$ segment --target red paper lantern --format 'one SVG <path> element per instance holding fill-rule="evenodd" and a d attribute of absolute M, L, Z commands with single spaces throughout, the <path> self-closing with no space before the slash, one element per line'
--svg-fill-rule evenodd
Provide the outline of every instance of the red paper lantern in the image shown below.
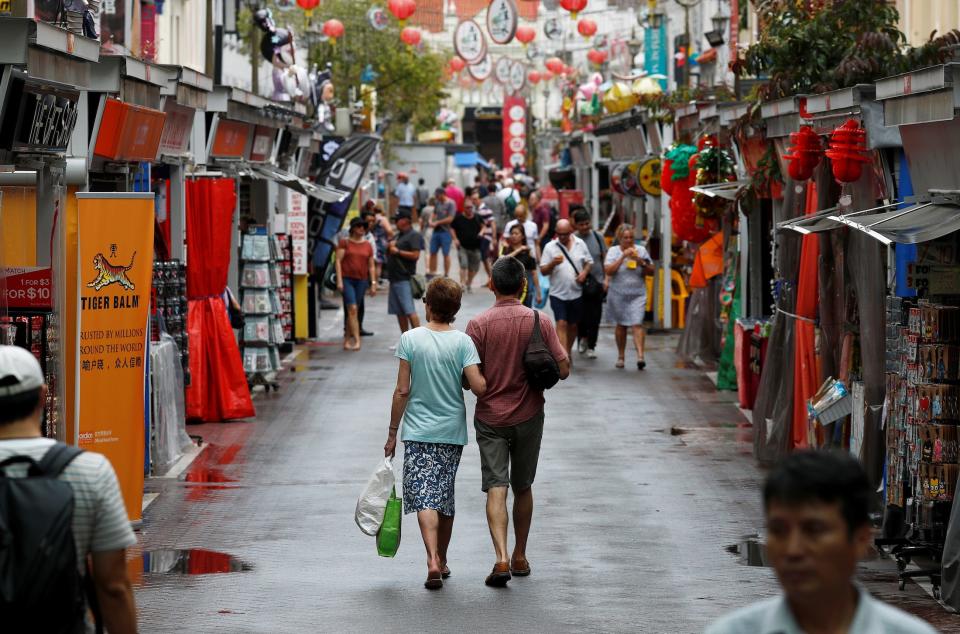
<path fill-rule="evenodd" d="M 531 70 L 528 74 L 528 81 L 532 84 L 538 84 L 541 79 L 541 73 L 535 70 Z"/>
<path fill-rule="evenodd" d="M 826 151 L 826 156 L 831 159 L 832 172 L 835 179 L 841 183 L 850 183 L 858 181 L 861 177 L 863 164 L 869 161 L 868 150 L 865 143 L 866 135 L 866 130 L 859 125 L 857 121 L 851 119 L 833 131 L 830 142 L 830 149 Z"/>
<path fill-rule="evenodd" d="M 459 56 L 455 56 L 450 60 L 449 64 L 450 68 L 454 73 L 458 73 L 462 71 L 466 66 L 466 62 Z"/>
<path fill-rule="evenodd" d="M 559 58 L 555 57 L 551 57 L 545 61 L 545 65 L 547 69 L 557 75 L 563 74 L 565 66 L 563 61 Z"/>
<path fill-rule="evenodd" d="M 553 80 L 554 78 L 554 74 L 550 71 L 548 70 L 541 73 L 541 80 L 545 82 L 548 82 Z"/>
<path fill-rule="evenodd" d="M 790 135 L 792 145 L 784 155 L 784 159 L 789 161 L 788 172 L 791 179 L 802 182 L 810 179 L 813 175 L 815 169 L 822 159 L 823 152 L 819 136 L 808 126 L 802 126 L 799 131 Z"/>
<path fill-rule="evenodd" d="M 536 30 L 532 27 L 526 25 L 522 25 L 517 27 L 515 35 L 515 38 L 525 46 L 534 40 L 536 36 Z"/>
<path fill-rule="evenodd" d="M 577 30 L 583 37 L 588 38 L 596 34 L 598 26 L 594 20 L 587 18 L 580 19 L 577 24 Z"/>
<path fill-rule="evenodd" d="M 595 49 L 591 49 L 587 54 L 587 57 L 590 62 L 597 66 L 601 66 L 605 62 L 607 57 L 607 52 Z"/>
<path fill-rule="evenodd" d="M 673 196 L 673 185 L 674 183 L 672 179 L 673 173 L 672 165 L 673 161 L 665 158 L 661 163 L 661 172 L 660 176 L 661 184 L 661 190 L 670 196 Z"/>
<path fill-rule="evenodd" d="M 421 34 L 419 30 L 411 27 L 404 27 L 400 34 L 401 40 L 408 46 L 412 47 L 418 45 L 421 40 Z"/>
<path fill-rule="evenodd" d="M 388 5 L 388 9 L 400 23 L 401 27 L 405 26 L 406 20 L 412 16 L 416 9 L 416 5 L 415 0 L 389 0 Z"/>
<path fill-rule="evenodd" d="M 304 10 L 307 17 L 310 18 L 314 10 L 319 6 L 321 0 L 297 0 L 297 5 Z"/>
<path fill-rule="evenodd" d="M 331 41 L 335 46 L 337 38 L 343 36 L 345 29 L 343 23 L 336 19 L 328 19 L 323 25 L 323 32 Z"/>
<path fill-rule="evenodd" d="M 562 8 L 570 13 L 572 19 L 576 20 L 578 13 L 584 9 L 587 6 L 588 0 L 560 0 L 560 4 Z"/>

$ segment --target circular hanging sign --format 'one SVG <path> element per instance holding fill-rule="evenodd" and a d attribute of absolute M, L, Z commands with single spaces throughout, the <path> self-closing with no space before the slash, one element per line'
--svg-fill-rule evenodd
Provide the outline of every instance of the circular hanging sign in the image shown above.
<path fill-rule="evenodd" d="M 276 5 L 277 10 L 283 12 L 288 11 L 296 7 L 294 0 L 277 0 Z"/>
<path fill-rule="evenodd" d="M 514 0 L 491 0 L 487 12 L 487 29 L 492 41 L 497 44 L 507 44 L 514 38 L 518 24 L 518 10 Z"/>
<path fill-rule="evenodd" d="M 377 31 L 382 31 L 386 29 L 389 24 L 389 18 L 386 12 L 380 7 L 375 6 L 370 8 L 367 14 L 367 19 L 370 25 Z"/>
<path fill-rule="evenodd" d="M 546 20 L 543 27 L 544 34 L 548 39 L 556 41 L 562 39 L 564 34 L 564 30 L 560 22 L 557 18 L 553 17 Z"/>
<path fill-rule="evenodd" d="M 623 170 L 624 171 L 626 164 L 621 162 L 613 164 L 610 168 L 610 186 L 613 191 L 619 194 L 625 194 L 625 192 L 622 188 Z"/>
<path fill-rule="evenodd" d="M 542 56 L 541 50 L 539 46 L 536 42 L 533 42 L 529 44 L 528 43 L 525 54 L 528 61 L 533 61 L 537 59 Z"/>
<path fill-rule="evenodd" d="M 476 64 L 486 55 L 486 42 L 482 31 L 479 25 L 473 20 L 464 20 L 458 24 L 454 33 L 454 44 L 455 52 L 469 64 Z"/>
<path fill-rule="evenodd" d="M 625 195 L 636 198 L 642 197 L 643 193 L 638 181 L 639 162 L 632 162 L 625 165 L 621 173 L 621 182 L 620 187 Z"/>
<path fill-rule="evenodd" d="M 659 158 L 655 157 L 646 160 L 640 163 L 638 171 L 638 180 L 640 189 L 648 195 L 659 197 L 662 193 L 661 186 L 661 163 Z"/>
<path fill-rule="evenodd" d="M 526 85 L 527 77 L 526 67 L 519 62 L 513 62 L 510 70 L 509 85 L 513 92 L 520 92 L 524 87 Z"/>
<path fill-rule="evenodd" d="M 468 66 L 468 72 L 473 79 L 478 82 L 483 82 L 491 76 L 493 69 L 493 65 L 491 61 L 490 56 L 485 54 L 479 62 Z"/>
<path fill-rule="evenodd" d="M 508 57 L 503 56 L 499 59 L 495 65 L 493 74 L 495 81 L 501 84 L 508 85 L 510 81 L 513 64 L 512 60 Z"/>

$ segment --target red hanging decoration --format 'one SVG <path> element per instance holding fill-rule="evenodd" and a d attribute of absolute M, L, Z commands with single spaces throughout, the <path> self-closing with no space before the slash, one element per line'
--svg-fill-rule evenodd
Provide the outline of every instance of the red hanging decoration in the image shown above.
<path fill-rule="evenodd" d="M 577 26 L 578 33 L 584 37 L 587 38 L 591 37 L 596 34 L 598 26 L 594 20 L 587 18 L 583 18 L 578 21 Z"/>
<path fill-rule="evenodd" d="M 570 13 L 572 19 L 576 20 L 578 13 L 584 9 L 587 6 L 588 0 L 560 0 L 560 4 L 562 8 Z"/>
<path fill-rule="evenodd" d="M 535 70 L 531 70 L 528 74 L 527 78 L 530 83 L 536 85 L 541 79 L 541 73 Z"/>
<path fill-rule="evenodd" d="M 660 176 L 661 186 L 661 190 L 670 196 L 673 196 L 673 182 L 672 178 L 673 174 L 673 161 L 668 159 L 663 159 L 661 162 L 661 172 Z"/>
<path fill-rule="evenodd" d="M 334 46 L 336 44 L 336 40 L 344 34 L 345 29 L 343 23 L 336 19 L 328 19 L 323 25 L 323 33 L 329 38 Z"/>
<path fill-rule="evenodd" d="M 560 58 L 556 57 L 552 57 L 545 60 L 545 65 L 548 70 L 552 72 L 556 75 L 559 75 L 563 73 L 565 67 L 564 63 Z"/>
<path fill-rule="evenodd" d="M 553 80 L 554 78 L 554 74 L 550 71 L 548 70 L 541 73 L 541 80 L 545 82 L 548 82 Z"/>
<path fill-rule="evenodd" d="M 401 28 L 405 27 L 406 22 L 414 13 L 416 9 L 416 5 L 415 0 L 389 0 L 388 5 L 388 9 L 400 23 Z"/>
<path fill-rule="evenodd" d="M 411 27 L 406 27 L 401 30 L 400 36 L 401 40 L 408 46 L 413 47 L 419 44 L 421 40 L 421 34 L 419 30 Z"/>
<path fill-rule="evenodd" d="M 830 142 L 830 149 L 825 152 L 826 156 L 831 159 L 832 172 L 835 179 L 841 183 L 850 183 L 858 181 L 861 177 L 863 164 L 869 161 L 868 150 L 865 143 L 866 139 L 866 130 L 860 126 L 856 120 L 851 119 L 833 131 Z"/>
<path fill-rule="evenodd" d="M 601 66 L 606 61 L 607 57 L 607 52 L 595 49 L 591 49 L 587 54 L 588 60 L 593 64 L 597 66 Z"/>
<path fill-rule="evenodd" d="M 460 56 L 455 56 L 449 61 L 449 66 L 453 73 L 459 73 L 466 67 L 466 63 Z"/>
<path fill-rule="evenodd" d="M 823 151 L 819 137 L 809 126 L 802 126 L 799 131 L 790 135 L 790 139 L 792 144 L 784 155 L 784 159 L 789 161 L 788 172 L 791 179 L 800 182 L 808 180 L 813 176 L 815 169 L 822 159 Z"/>
<path fill-rule="evenodd" d="M 308 19 L 312 17 L 313 12 L 320 4 L 320 0 L 297 0 L 297 5 L 306 12 L 304 13 Z"/>
<path fill-rule="evenodd" d="M 536 31 L 534 28 L 527 25 L 522 25 L 517 27 L 515 35 L 515 38 L 522 43 L 524 47 L 525 47 L 535 39 L 536 35 Z"/>

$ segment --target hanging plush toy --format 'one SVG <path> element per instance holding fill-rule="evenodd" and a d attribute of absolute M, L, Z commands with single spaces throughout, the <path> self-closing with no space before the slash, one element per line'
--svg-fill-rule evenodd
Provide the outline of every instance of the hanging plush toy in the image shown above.
<path fill-rule="evenodd" d="M 292 30 L 277 27 L 269 9 L 259 9 L 253 13 L 253 21 L 264 33 L 260 43 L 261 54 L 273 65 L 272 77 L 273 83 L 273 91 L 272 98 L 277 101 L 295 101 L 305 103 L 310 101 L 314 91 L 314 86 L 306 69 L 295 65 L 295 37 Z"/>
<path fill-rule="evenodd" d="M 315 67 L 312 79 L 313 91 L 311 100 L 314 104 L 317 123 L 315 129 L 322 129 L 328 132 L 334 132 L 334 111 L 332 103 L 334 98 L 335 92 L 330 69 L 319 73 Z"/>
<path fill-rule="evenodd" d="M 704 149 L 691 158 L 691 167 L 695 172 L 696 185 L 714 184 L 736 180 L 734 161 L 727 151 L 715 145 L 709 139 L 703 145 Z M 694 198 L 694 205 L 697 215 L 697 226 L 704 226 L 708 219 L 718 219 L 723 210 L 727 207 L 729 201 L 719 197 L 710 197 L 703 194 L 697 194 Z"/>

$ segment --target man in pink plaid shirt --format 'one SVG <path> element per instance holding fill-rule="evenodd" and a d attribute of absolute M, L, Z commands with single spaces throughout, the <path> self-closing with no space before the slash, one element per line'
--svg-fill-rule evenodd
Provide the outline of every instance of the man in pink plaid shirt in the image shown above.
<path fill-rule="evenodd" d="M 481 367 L 487 383 L 487 392 L 478 399 L 475 414 L 475 426 L 482 467 L 482 488 L 487 494 L 487 518 L 498 561 L 484 583 L 490 586 L 504 587 L 513 575 L 528 576 L 531 569 L 525 553 L 533 510 L 532 485 L 535 479 L 544 422 L 544 397 L 542 391 L 530 388 L 523 365 L 523 356 L 533 330 L 534 311 L 522 305 L 519 299 L 525 290 L 526 276 L 523 265 L 513 257 L 502 257 L 493 264 L 491 278 L 496 300 L 495 305 L 469 322 L 466 332 L 473 339 L 481 360 Z M 561 379 L 568 378 L 570 370 L 569 358 L 550 319 L 541 314 L 539 320 L 542 337 L 559 366 Z M 512 556 L 508 559 L 507 540 L 508 515 L 506 505 L 508 485 L 514 492 L 513 518 L 515 531 L 515 545 Z"/>

